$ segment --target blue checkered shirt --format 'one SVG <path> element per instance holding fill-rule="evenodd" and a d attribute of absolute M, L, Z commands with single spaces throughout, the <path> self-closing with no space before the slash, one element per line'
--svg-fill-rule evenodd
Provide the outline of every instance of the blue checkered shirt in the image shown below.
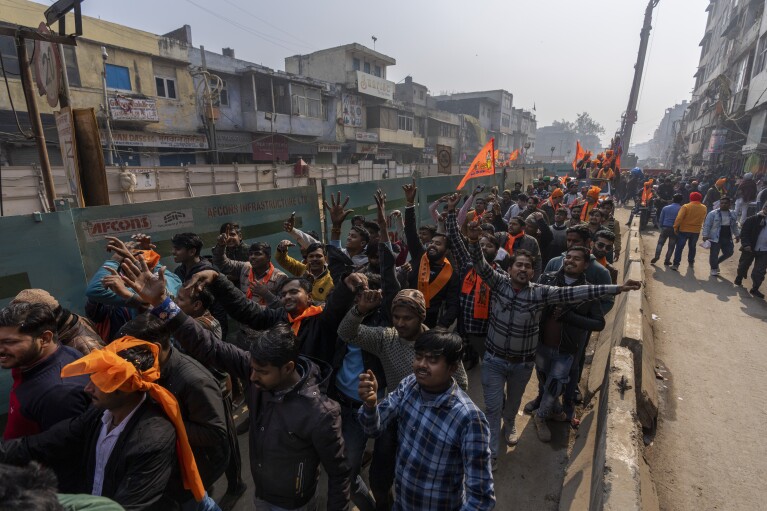
<path fill-rule="evenodd" d="M 397 420 L 399 443 L 397 453 L 395 484 L 396 501 L 393 510 L 468 511 L 491 510 L 496 506 L 490 460 L 490 435 L 488 423 L 484 415 L 455 382 L 448 390 L 431 400 L 426 400 L 412 373 L 374 409 L 362 406 L 358 416 L 366 434 L 373 436 L 380 434 L 391 420 Z"/>

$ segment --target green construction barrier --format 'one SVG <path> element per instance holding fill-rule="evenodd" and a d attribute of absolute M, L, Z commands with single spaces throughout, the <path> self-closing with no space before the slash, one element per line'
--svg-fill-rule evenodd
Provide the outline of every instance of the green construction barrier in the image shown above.
<path fill-rule="evenodd" d="M 76 310 L 82 310 L 85 299 L 85 274 L 81 260 L 75 231 L 70 211 L 41 214 L 36 221 L 33 215 L 0 217 L 0 235 L 5 241 L 4 248 L 0 253 L 0 307 L 5 307 L 19 291 L 29 288 L 43 288 L 56 297 L 63 307 Z M 0 370 L 0 414 L 4 414 L 8 407 L 8 399 L 12 381 L 10 370 Z M 4 423 L 4 418 L 0 416 L 0 423 Z"/>
<path fill-rule="evenodd" d="M 105 249 L 107 236 L 115 236 L 123 240 L 129 240 L 131 235 L 138 233 L 150 234 L 162 257 L 161 261 L 171 272 L 177 265 L 172 258 L 170 241 L 175 234 L 185 232 L 194 232 L 201 236 L 204 244 L 203 255 L 209 255 L 218 238 L 220 226 L 226 222 L 236 222 L 240 224 L 245 242 L 262 241 L 270 243 L 274 249 L 279 241 L 288 237 L 283 230 L 283 223 L 292 213 L 296 212 L 296 225 L 303 229 L 320 231 L 320 218 L 315 187 L 308 186 L 288 189 L 268 190 L 126 205 L 95 207 L 73 210 L 73 214 L 86 275 L 90 278 L 109 256 Z"/>

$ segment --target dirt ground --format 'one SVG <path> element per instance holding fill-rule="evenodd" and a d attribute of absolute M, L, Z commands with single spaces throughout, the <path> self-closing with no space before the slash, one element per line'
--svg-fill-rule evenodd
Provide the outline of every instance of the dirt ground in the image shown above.
<path fill-rule="evenodd" d="M 767 461 L 762 426 L 767 419 L 763 386 L 767 355 L 767 302 L 750 296 L 746 288 L 733 285 L 739 252 L 737 243 L 735 255 L 720 265 L 721 277 L 709 277 L 708 251 L 699 247 L 694 268 L 688 267 L 686 250 L 678 272 L 663 266 L 663 257 L 656 266 L 650 264 L 657 241 L 657 231 L 650 230 L 643 238 L 645 272 L 649 301 L 656 318 L 653 322 L 659 371 L 668 379 L 660 383 L 660 413 L 657 434 L 645 453 L 651 466 L 662 510 L 678 511 L 766 509 L 763 477 L 767 470 Z"/>

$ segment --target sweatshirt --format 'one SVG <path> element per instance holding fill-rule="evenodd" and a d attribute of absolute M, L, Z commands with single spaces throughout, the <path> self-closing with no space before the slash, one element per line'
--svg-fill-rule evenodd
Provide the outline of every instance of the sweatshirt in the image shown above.
<path fill-rule="evenodd" d="M 706 217 L 707 209 L 700 201 L 693 201 L 681 207 L 674 223 L 674 227 L 675 231 L 680 232 L 692 233 L 696 234 L 700 232 Z"/>

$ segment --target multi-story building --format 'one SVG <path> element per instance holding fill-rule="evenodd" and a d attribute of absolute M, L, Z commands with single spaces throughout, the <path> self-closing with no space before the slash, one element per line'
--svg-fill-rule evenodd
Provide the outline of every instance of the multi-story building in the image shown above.
<path fill-rule="evenodd" d="M 83 17 L 83 35 L 79 37 L 77 47 L 65 47 L 65 65 L 70 88 L 72 108 L 94 108 L 101 124 L 106 163 L 133 165 L 177 165 L 183 163 L 193 163 L 209 149 L 206 137 L 199 132 L 195 104 L 191 99 L 194 95 L 193 81 L 187 69 L 189 63 L 187 46 L 176 40 L 89 17 Z M 0 46 L 13 102 L 13 109 L 7 95 L 0 93 L 0 164 L 24 165 L 38 162 L 37 151 L 33 143 L 17 135 L 15 116 L 29 126 L 23 91 L 18 75 L 19 69 L 13 37 L 1 36 Z M 6 26 L 38 26 L 47 6 L 23 0 L 0 0 L 0 23 Z M 49 155 L 53 164 L 61 164 L 53 112 L 46 102 L 38 100 L 46 137 L 50 142 Z M 108 113 L 111 127 L 111 138 L 105 127 Z M 70 18 L 67 26 L 73 26 Z"/>
<path fill-rule="evenodd" d="M 602 145 L 598 136 L 580 134 L 574 131 L 566 130 L 556 124 L 549 126 L 544 126 L 537 129 L 536 134 L 535 159 L 542 161 L 571 161 L 575 153 L 577 141 L 580 141 L 582 147 L 596 154 L 601 151 Z"/>
<path fill-rule="evenodd" d="M 364 159 L 385 161 L 393 159 L 405 163 L 421 161 L 425 140 L 425 118 L 417 113 L 413 105 L 394 100 L 395 84 L 387 79 L 387 67 L 397 64 L 395 59 L 357 43 L 352 43 L 307 54 L 291 56 L 285 59 L 285 69 L 288 74 L 303 76 L 336 84 L 341 88 L 341 100 L 336 111 L 336 121 L 338 125 L 337 139 L 342 145 L 338 159 L 340 163 Z"/>
<path fill-rule="evenodd" d="M 761 0 L 711 0 L 707 7 L 708 17 L 704 34 L 700 43 L 701 55 L 695 78 L 693 96 L 682 123 L 687 154 L 671 164 L 685 163 L 694 168 L 707 168 L 721 172 L 742 172 L 745 165 L 752 170 L 761 168 L 760 144 L 763 144 L 765 116 L 764 88 L 767 84 L 766 61 L 767 39 L 763 13 L 766 3 Z"/>
<path fill-rule="evenodd" d="M 477 119 L 478 127 L 487 131 L 487 136 L 495 138 L 495 145 L 503 157 L 508 156 L 515 148 L 514 143 L 512 123 L 513 109 L 513 96 L 509 91 L 499 90 L 471 92 L 437 96 L 433 97 L 439 109 L 458 114 L 464 114 Z M 470 153 L 474 148 L 468 147 L 467 149 Z M 472 124 L 472 120 L 468 119 L 468 123 Z M 480 147 L 484 142 L 479 141 Z"/>
<path fill-rule="evenodd" d="M 641 162 L 646 161 L 643 165 L 657 167 L 655 166 L 673 167 L 674 149 L 677 137 L 680 133 L 682 119 L 689 104 L 687 100 L 666 109 L 664 115 L 655 131 L 652 139 L 642 143 L 632 144 L 631 152 L 635 154 Z"/>
<path fill-rule="evenodd" d="M 536 141 L 537 123 L 535 115 L 530 111 L 514 108 L 512 110 L 512 147 L 523 150 L 523 161 L 532 161 L 534 157 L 536 145 Z"/>

